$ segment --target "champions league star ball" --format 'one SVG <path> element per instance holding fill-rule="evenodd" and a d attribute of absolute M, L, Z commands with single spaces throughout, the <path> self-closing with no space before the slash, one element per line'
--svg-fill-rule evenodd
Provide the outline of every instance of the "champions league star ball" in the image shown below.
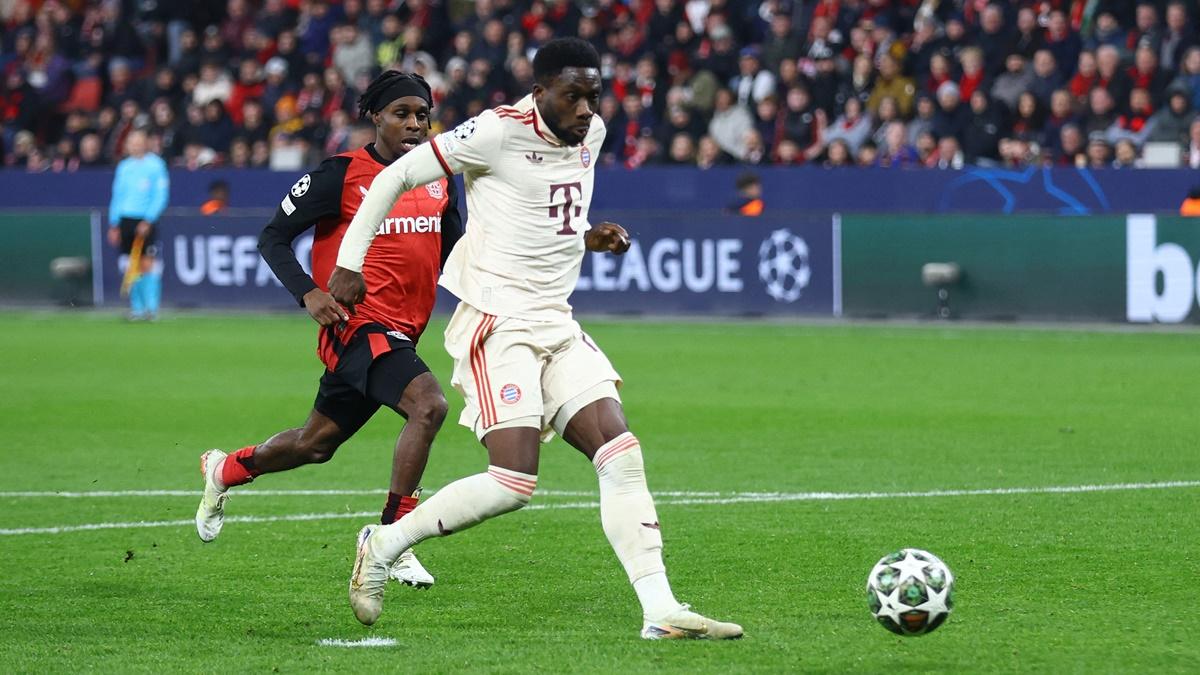
<path fill-rule="evenodd" d="M 906 548 L 883 557 L 872 569 L 867 580 L 867 597 L 870 610 L 881 625 L 896 634 L 907 636 L 922 635 L 933 631 L 943 623 L 952 609 L 953 575 L 947 566 L 936 556 L 924 550 Z"/>
<path fill-rule="evenodd" d="M 786 229 L 780 229 L 772 232 L 770 236 L 761 243 L 759 251 L 759 275 L 768 294 L 777 301 L 789 303 L 798 300 L 812 279 L 812 270 L 809 264 L 809 250 L 806 242 Z"/>

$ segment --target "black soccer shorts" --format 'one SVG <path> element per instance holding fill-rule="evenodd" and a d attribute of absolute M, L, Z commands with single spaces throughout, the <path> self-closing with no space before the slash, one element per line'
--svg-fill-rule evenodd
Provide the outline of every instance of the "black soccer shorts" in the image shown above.
<path fill-rule="evenodd" d="M 389 329 L 378 324 L 368 324 L 359 328 L 349 342 L 342 349 L 334 371 L 326 370 L 319 383 L 314 409 L 334 421 L 347 436 L 353 435 L 368 421 L 381 406 L 388 407 L 403 415 L 398 405 L 404 391 L 415 378 L 430 370 L 417 354 L 411 341 L 386 334 Z M 390 350 L 375 357 L 368 338 L 371 333 L 383 333 L 388 341 Z"/>
<path fill-rule="evenodd" d="M 121 218 L 118 224 L 120 236 L 120 252 L 125 255 L 130 255 L 136 236 L 136 228 L 141 219 L 135 218 Z M 150 229 L 143 241 L 142 255 L 157 256 L 158 251 L 157 232 L 157 225 L 152 223 Z"/>

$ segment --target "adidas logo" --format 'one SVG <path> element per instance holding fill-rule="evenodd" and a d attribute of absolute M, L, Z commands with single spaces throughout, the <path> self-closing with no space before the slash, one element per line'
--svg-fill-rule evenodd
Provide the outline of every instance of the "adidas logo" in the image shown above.
<path fill-rule="evenodd" d="M 544 157 L 536 152 L 537 151 L 533 151 L 525 155 L 525 157 L 530 163 L 534 164 L 538 164 L 543 163 Z"/>

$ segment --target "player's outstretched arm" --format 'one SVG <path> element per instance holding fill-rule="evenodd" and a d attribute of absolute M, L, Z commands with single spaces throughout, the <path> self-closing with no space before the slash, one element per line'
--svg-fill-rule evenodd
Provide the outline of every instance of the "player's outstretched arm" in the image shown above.
<path fill-rule="evenodd" d="M 619 255 L 627 251 L 631 245 L 631 241 L 627 232 L 622 226 L 609 222 L 602 222 L 594 226 L 585 233 L 585 246 L 589 251 L 598 252 L 609 252 Z"/>
<path fill-rule="evenodd" d="M 426 184 L 446 175 L 441 162 L 437 159 L 431 143 L 425 143 L 404 155 L 382 170 L 374 179 L 346 231 L 339 249 L 336 266 L 329 280 L 329 289 L 334 299 L 351 310 L 364 299 L 367 291 L 361 272 L 364 259 L 381 223 L 399 197 L 416 186 Z"/>
<path fill-rule="evenodd" d="M 339 249 L 337 267 L 360 273 L 366 253 L 376 234 L 379 226 L 400 196 L 415 187 L 429 183 L 446 175 L 445 169 L 435 154 L 432 141 L 421 145 L 397 159 L 377 174 L 347 229 Z"/>
<path fill-rule="evenodd" d="M 352 311 L 352 305 L 362 301 L 367 291 L 361 272 L 363 260 L 381 222 L 400 195 L 415 187 L 445 176 L 472 171 L 485 171 L 501 160 L 506 132 L 504 122 L 492 111 L 486 111 L 408 152 L 384 169 L 377 175 L 342 240 L 336 264 L 328 286 L 335 299 Z"/>

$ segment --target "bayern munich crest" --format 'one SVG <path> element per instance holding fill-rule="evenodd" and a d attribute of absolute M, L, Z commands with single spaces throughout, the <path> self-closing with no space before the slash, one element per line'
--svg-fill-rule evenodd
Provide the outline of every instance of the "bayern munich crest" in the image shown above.
<path fill-rule="evenodd" d="M 430 197 L 436 199 L 441 199 L 444 195 L 444 191 L 441 180 L 426 184 L 425 188 Z"/>
<path fill-rule="evenodd" d="M 581 148 L 580 154 L 580 158 L 582 166 L 586 168 L 590 165 L 591 161 L 591 154 L 589 150 L 586 145 Z"/>
<path fill-rule="evenodd" d="M 516 404 L 521 398 L 521 389 L 515 384 L 510 383 L 503 386 L 500 390 L 500 397 L 503 402 L 510 405 Z"/>

